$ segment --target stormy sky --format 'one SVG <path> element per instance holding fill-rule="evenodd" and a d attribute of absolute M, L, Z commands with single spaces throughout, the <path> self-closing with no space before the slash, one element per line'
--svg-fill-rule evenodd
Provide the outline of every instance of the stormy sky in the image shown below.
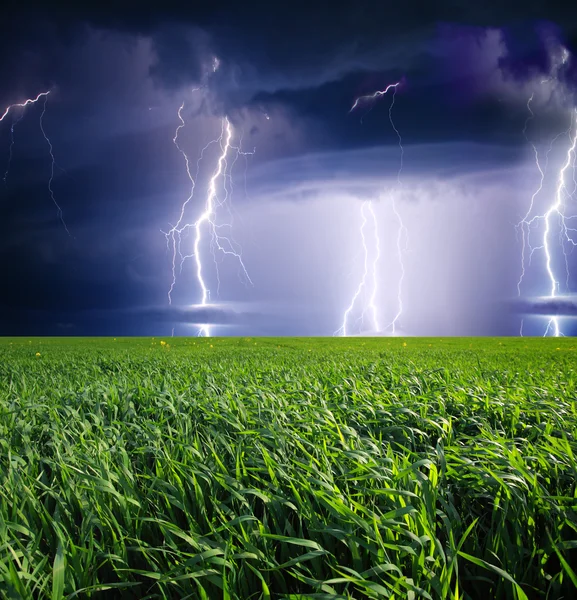
<path fill-rule="evenodd" d="M 0 123 L 0 335 L 195 335 L 204 324 L 213 335 L 331 335 L 341 329 L 347 308 L 345 333 L 352 335 L 519 335 L 543 335 L 554 316 L 563 334 L 577 334 L 577 218 L 575 152 L 569 152 L 577 134 L 577 13 L 568 2 L 442 2 L 283 3 L 161 3 L 132 10 L 86 1 L 64 10 L 42 2 L 8 5 L 0 18 L 0 116 L 9 105 L 51 92 L 23 109 L 14 106 Z M 395 90 L 350 110 L 356 99 L 398 82 Z M 213 212 L 195 228 L 212 195 Z M 220 164 L 229 125 L 232 145 Z M 197 230 L 202 236 L 193 257 Z"/>

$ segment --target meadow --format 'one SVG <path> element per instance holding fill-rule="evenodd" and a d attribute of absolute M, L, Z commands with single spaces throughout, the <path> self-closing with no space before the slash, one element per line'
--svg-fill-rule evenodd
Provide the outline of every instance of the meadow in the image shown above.
<path fill-rule="evenodd" d="M 268 599 L 405 598 L 448 599 L 571 599 L 577 596 L 577 339 L 274 338 L 1 338 L 0 343 L 0 597 L 18 599 L 131 598 Z"/>

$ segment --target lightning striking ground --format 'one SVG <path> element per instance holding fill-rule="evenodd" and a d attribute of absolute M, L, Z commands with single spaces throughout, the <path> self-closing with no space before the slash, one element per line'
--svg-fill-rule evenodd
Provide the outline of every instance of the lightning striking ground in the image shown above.
<path fill-rule="evenodd" d="M 533 93 L 528 101 L 527 107 L 531 115 L 526 119 L 523 134 L 528 144 L 530 144 L 534 155 L 536 167 L 540 175 L 538 186 L 532 195 L 528 208 L 524 216 L 516 225 L 516 229 L 521 231 L 521 267 L 519 279 L 517 283 L 517 289 L 518 297 L 521 297 L 521 287 L 525 277 L 527 268 L 530 267 L 534 252 L 544 248 L 544 245 L 536 246 L 532 245 L 530 239 L 531 230 L 530 226 L 540 218 L 544 218 L 543 214 L 535 219 L 531 218 L 537 197 L 542 192 L 549 164 L 549 158 L 555 144 L 560 137 L 569 133 L 569 129 L 559 133 L 553 137 L 545 154 L 545 158 L 544 165 L 541 165 L 538 150 L 534 142 L 531 141 L 527 135 L 527 129 L 529 122 L 533 120 L 534 114 L 531 108 L 531 103 L 534 96 Z M 526 261 L 525 249 L 529 249 L 529 260 Z"/>
<path fill-rule="evenodd" d="M 569 228 L 566 220 L 572 218 L 566 216 L 564 212 L 565 206 L 564 200 L 567 193 L 565 181 L 565 173 L 571 164 L 572 156 L 575 160 L 575 152 L 577 141 L 577 108 L 572 113 L 571 127 L 569 131 L 570 146 L 567 152 L 566 160 L 559 174 L 554 202 L 547 211 L 544 216 L 545 224 L 545 229 L 543 237 L 543 244 L 546 257 L 546 268 L 551 287 L 549 295 L 553 298 L 558 295 L 560 285 L 554 270 L 552 259 L 552 252 L 549 244 L 552 224 L 551 223 L 551 218 L 554 214 L 559 218 L 562 240 L 563 251 L 566 259 L 566 255 L 564 245 L 564 240 L 577 247 L 577 242 L 571 236 L 569 232 L 577 230 L 573 228 Z M 560 329 L 559 318 L 556 316 L 552 316 L 548 323 L 545 335 L 552 329 L 553 335 L 557 337 L 563 335 Z M 567 261 L 565 260 L 566 266 L 567 282 L 569 277 Z"/>
<path fill-rule="evenodd" d="M 244 263 L 240 246 L 229 237 L 221 233 L 223 229 L 232 227 L 232 216 L 228 202 L 232 192 L 232 169 L 239 155 L 249 155 L 254 153 L 242 151 L 240 141 L 237 147 L 233 144 L 234 130 L 227 116 L 221 119 L 221 131 L 219 137 L 211 141 L 203 148 L 197 161 L 195 176 L 191 171 L 191 162 L 187 153 L 179 143 L 179 136 L 186 125 L 182 112 L 184 108 L 184 102 L 177 111 L 180 123 L 176 129 L 173 142 L 185 160 L 187 176 L 190 182 L 190 193 L 182 205 L 178 221 L 168 232 L 164 232 L 168 247 L 172 249 L 172 279 L 168 294 L 169 303 L 172 304 L 172 295 L 177 281 L 177 261 L 181 272 L 185 260 L 194 259 L 196 277 L 201 293 L 200 303 L 196 306 L 205 308 L 210 306 L 211 294 L 205 273 L 201 244 L 203 240 L 203 231 L 208 230 L 210 237 L 210 245 L 216 269 L 217 295 L 220 287 L 220 279 L 216 254 L 231 255 L 237 260 L 241 272 L 246 282 L 253 284 Z M 193 222 L 187 221 L 185 217 L 189 203 L 193 200 L 201 163 L 208 148 L 218 143 L 220 150 L 215 169 L 208 183 L 202 212 Z M 191 254 L 186 254 L 182 252 L 183 235 L 190 233 L 194 236 Z M 231 219 L 227 222 L 217 222 L 217 210 L 223 206 L 227 208 Z M 211 336 L 210 324 L 200 324 L 198 336 Z M 229 158 L 232 153 L 234 158 Z"/>
<path fill-rule="evenodd" d="M 25 108 L 29 105 L 38 102 L 40 98 L 44 98 L 43 108 L 39 120 L 40 129 L 44 138 L 48 145 L 51 162 L 51 169 L 48 184 L 48 189 L 50 197 L 57 210 L 57 215 L 61 222 L 67 234 L 70 236 L 70 232 L 64 220 L 62 209 L 56 200 L 52 186 L 54 178 L 54 173 L 56 165 L 52 144 L 45 131 L 43 121 L 46 110 L 46 105 L 50 90 L 40 93 L 34 98 L 30 98 L 21 103 L 15 103 L 7 107 L 0 118 L 1 123 L 9 114 L 14 108 Z M 3 178 L 4 184 L 6 184 L 13 156 L 13 149 L 15 141 L 14 136 L 14 128 L 22 119 L 25 113 L 22 113 L 11 125 L 10 133 L 11 137 L 10 142 L 8 163 Z"/>
<path fill-rule="evenodd" d="M 377 265 L 380 258 L 380 241 L 376 216 L 371 201 L 365 201 L 361 206 L 361 212 L 362 222 L 360 230 L 364 257 L 364 267 L 360 282 L 352 298 L 351 302 L 343 314 L 343 320 L 341 326 L 334 335 L 348 336 L 348 324 L 351 314 L 360 298 L 366 296 L 366 290 L 370 288 L 370 294 L 359 319 L 363 326 L 366 313 L 370 312 L 372 329 L 378 334 L 381 330 L 377 306 L 378 288 Z M 398 285 L 397 301 L 398 305 L 396 315 L 385 329 L 390 329 L 393 336 L 396 331 L 396 326 L 402 314 L 403 309 L 402 296 L 402 289 L 405 273 L 403 258 L 403 240 L 407 241 L 407 231 L 397 207 L 395 196 L 391 191 L 392 208 L 399 225 L 397 240 L 397 255 L 401 270 Z M 400 153 L 400 165 L 397 175 L 397 187 L 401 185 L 401 174 L 403 166 L 404 151 L 401 136 L 393 120 L 392 113 L 395 102 L 395 95 L 401 81 L 389 85 L 383 90 L 379 90 L 371 94 L 358 97 L 354 102 L 349 113 L 366 104 L 372 103 L 392 90 L 392 99 L 389 109 L 389 120 L 394 131 L 398 138 Z M 367 221 L 366 212 L 370 213 L 373 223 L 373 232 L 372 243 L 374 250 L 370 268 L 369 267 L 369 254 L 368 241 L 365 232 Z M 368 284 L 369 272 L 371 280 Z"/>
<path fill-rule="evenodd" d="M 523 129 L 523 135 L 532 148 L 536 167 L 539 174 L 539 184 L 532 195 L 526 213 L 516 226 L 521 232 L 521 265 L 520 274 L 517 284 L 517 296 L 521 297 L 521 287 L 534 254 L 538 251 L 543 251 L 545 260 L 545 269 L 549 291 L 549 298 L 558 297 L 561 291 L 560 277 L 556 265 L 554 246 L 557 238 L 565 265 L 565 288 L 569 291 L 570 277 L 567 246 L 573 249 L 577 244 L 575 237 L 577 229 L 570 226 L 570 221 L 577 217 L 567 213 L 567 200 L 572 198 L 577 190 L 577 181 L 575 180 L 577 135 L 577 109 L 572 109 L 568 128 L 558 134 L 552 139 L 546 152 L 544 165 L 541 164 L 538 150 L 535 143 L 530 140 L 527 131 L 529 124 L 535 117 L 532 105 L 534 94 L 527 101 L 528 116 Z M 569 139 L 564 161 L 558 172 L 554 196 L 546 210 L 536 213 L 536 199 L 543 191 L 547 174 L 550 153 L 558 139 L 565 136 Z M 550 316 L 543 336 L 552 335 L 556 337 L 563 336 L 559 316 Z M 540 82 L 544 84 L 557 79 L 557 71 L 566 64 L 569 55 L 566 50 L 562 49 L 560 61 L 555 68 L 556 73 Z M 531 231 L 538 228 L 542 225 L 539 244 L 534 246 L 531 241 Z M 567 172 L 572 165 L 573 171 L 573 189 L 570 191 L 567 185 Z M 523 335 L 524 322 L 522 318 L 519 335 Z M 528 262 L 525 255 L 529 252 Z"/>
<path fill-rule="evenodd" d="M 533 195 L 527 212 L 518 225 L 522 232 L 522 264 L 521 274 L 517 285 L 518 295 L 521 296 L 521 284 L 526 273 L 525 262 L 525 248 L 529 249 L 531 259 L 534 253 L 539 250 L 543 250 L 545 257 L 545 268 L 550 287 L 549 292 L 549 297 L 554 298 L 558 296 L 560 291 L 560 282 L 554 265 L 553 238 L 554 219 L 556 218 L 559 227 L 558 235 L 565 262 L 565 285 L 569 287 L 569 271 L 567 257 L 566 244 L 577 247 L 577 240 L 571 235 L 577 233 L 577 229 L 569 226 L 569 221 L 577 216 L 566 214 L 566 200 L 572 197 L 576 190 L 577 186 L 574 179 L 574 188 L 570 193 L 567 187 L 566 178 L 567 171 L 572 166 L 575 171 L 577 136 L 577 108 L 571 112 L 571 122 L 567 130 L 557 135 L 552 141 L 547 152 L 547 161 L 545 167 L 541 166 L 536 146 L 531 142 L 535 156 L 536 165 L 540 175 L 540 183 Z M 535 199 L 542 190 L 546 173 L 549 154 L 555 141 L 563 135 L 568 135 L 569 142 L 565 160 L 558 174 L 555 195 L 552 203 L 543 214 L 533 214 L 534 210 Z M 550 332 L 557 337 L 563 335 L 558 316 L 551 316 L 548 321 L 544 335 L 547 336 Z M 540 244 L 532 247 L 530 237 L 531 228 L 537 226 L 541 222 L 545 223 Z M 520 332 L 521 336 L 523 332 L 523 322 Z"/>

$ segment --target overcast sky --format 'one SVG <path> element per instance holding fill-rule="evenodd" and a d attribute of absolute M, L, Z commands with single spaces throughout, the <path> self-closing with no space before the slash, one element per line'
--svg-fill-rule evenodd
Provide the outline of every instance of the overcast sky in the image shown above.
<path fill-rule="evenodd" d="M 577 213 L 575 153 L 570 151 L 577 132 L 577 12 L 566 3 L 501 1 L 497 2 L 319 3 L 290 2 L 280 8 L 258 3 L 173 3 L 137 12 L 86 1 L 64 11 L 36 2 L 4 10 L 0 24 L 0 117 L 8 106 L 51 91 L 24 109 L 13 107 L 0 123 L 0 335 L 171 335 L 196 335 L 204 323 L 212 335 L 333 335 L 346 322 L 346 334 L 463 335 L 518 335 L 543 335 L 552 314 L 558 314 L 561 333 L 577 334 L 577 254 L 573 254 L 577 225 L 552 211 L 548 223 L 549 271 L 543 243 L 548 221 L 538 218 L 556 204 L 562 166 L 569 160 L 559 206 L 566 218 Z M 350 111 L 356 99 L 400 82 L 395 89 Z M 198 255 L 194 255 L 196 223 L 207 210 L 207 200 L 214 209 L 208 221 L 200 221 Z M 558 286 L 551 297 L 551 272 Z M 531 225 L 515 227 L 526 216 Z M 230 124 L 230 149 L 224 147 Z"/>

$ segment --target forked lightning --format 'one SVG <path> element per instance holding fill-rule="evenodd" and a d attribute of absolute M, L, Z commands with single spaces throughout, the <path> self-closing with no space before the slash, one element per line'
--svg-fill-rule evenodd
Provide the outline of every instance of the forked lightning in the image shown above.
<path fill-rule="evenodd" d="M 570 123 L 567 129 L 558 134 L 553 138 L 545 155 L 545 164 L 541 165 L 537 148 L 527 134 L 528 125 L 535 117 L 532 105 L 534 94 L 532 94 L 526 103 L 529 114 L 525 122 L 523 133 L 533 152 L 537 169 L 539 173 L 539 184 L 531 197 L 527 211 L 517 226 L 521 233 L 521 270 L 517 285 L 517 295 L 521 297 L 521 287 L 535 251 L 543 250 L 545 259 L 545 269 L 547 276 L 549 298 L 557 298 L 561 292 L 561 279 L 557 271 L 554 247 L 556 239 L 560 247 L 565 265 L 565 288 L 569 290 L 569 280 L 568 245 L 572 250 L 577 244 L 577 229 L 570 226 L 573 219 L 577 219 L 577 215 L 567 213 L 567 201 L 572 198 L 577 190 L 577 183 L 575 179 L 577 135 L 577 109 L 571 110 Z M 554 197 L 545 211 L 534 215 L 536 199 L 543 191 L 549 160 L 549 156 L 557 139 L 567 137 L 567 147 L 565 158 L 557 176 Z M 548 319 L 543 336 L 552 335 L 557 337 L 563 335 L 559 317 L 553 314 Z M 531 240 L 531 230 L 538 227 L 542 225 L 540 244 L 533 247 Z M 557 71 L 567 62 L 568 52 L 562 48 L 561 60 L 557 67 Z M 573 167 L 573 190 L 568 189 L 567 181 L 569 168 Z M 540 82 L 543 84 L 556 79 L 557 74 Z M 520 335 L 523 335 L 524 320 L 521 321 Z M 529 254 L 529 260 L 525 259 L 527 250 Z"/>
<path fill-rule="evenodd" d="M 238 244 L 228 236 L 224 235 L 221 230 L 232 227 L 232 222 L 217 222 L 217 210 L 226 205 L 231 193 L 232 169 L 239 156 L 253 153 L 242 151 L 240 147 L 233 144 L 234 130 L 228 117 L 221 118 L 221 131 L 219 137 L 211 141 L 203 148 L 197 161 L 195 176 L 191 171 L 191 162 L 189 156 L 179 143 L 179 136 L 186 123 L 182 114 L 184 102 L 177 111 L 180 123 L 176 129 L 173 142 L 185 160 L 187 176 L 190 182 L 190 193 L 182 205 L 179 218 L 176 224 L 165 234 L 168 246 L 172 252 L 172 280 L 168 293 L 169 303 L 172 303 L 172 297 L 177 277 L 177 264 L 181 271 L 185 259 L 194 258 L 196 278 L 201 292 L 199 307 L 209 307 L 211 298 L 210 288 L 206 278 L 201 245 L 204 230 L 210 233 L 210 244 L 216 268 L 217 294 L 220 283 L 216 253 L 220 252 L 224 255 L 232 255 L 237 261 L 247 283 L 252 282 L 241 256 L 241 250 Z M 208 183 L 202 212 L 193 222 L 186 220 L 187 207 L 194 197 L 196 184 L 201 163 L 208 148 L 217 143 L 221 149 L 215 169 Z M 182 253 L 183 234 L 193 233 L 194 238 L 191 254 Z M 200 324 L 198 336 L 211 336 L 210 324 Z M 232 214 L 229 207 L 228 212 Z"/>

